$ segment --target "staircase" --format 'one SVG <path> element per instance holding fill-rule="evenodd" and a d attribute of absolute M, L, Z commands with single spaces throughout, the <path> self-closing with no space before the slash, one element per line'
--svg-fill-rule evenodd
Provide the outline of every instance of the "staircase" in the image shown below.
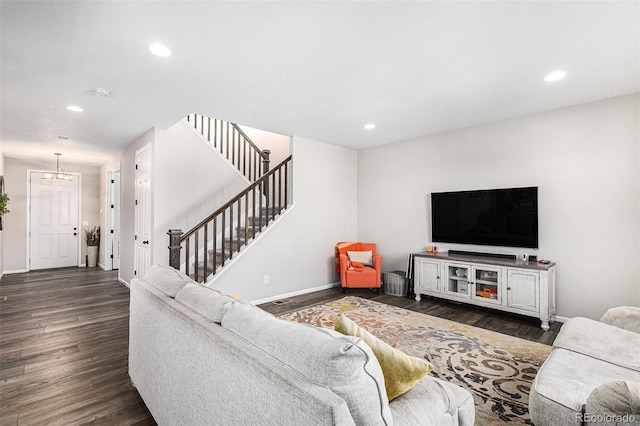
<path fill-rule="evenodd" d="M 186 120 L 243 174 L 251 183 L 242 191 L 190 230 L 184 233 L 180 230 L 174 229 L 167 231 L 170 238 L 170 266 L 182 270 L 197 282 L 205 282 L 218 272 L 251 243 L 289 207 L 290 175 L 292 160 L 291 155 L 275 167 L 269 171 L 269 152 L 260 150 L 236 124 L 192 114 Z"/>
<path fill-rule="evenodd" d="M 283 210 L 282 208 L 272 208 L 263 207 L 259 215 L 249 217 L 246 225 L 236 226 L 234 235 L 226 238 L 220 243 L 207 250 L 207 261 L 203 260 L 197 262 L 197 269 L 190 274 L 191 278 L 197 281 L 202 277 L 208 277 L 214 274 L 224 266 L 225 262 L 229 261 L 256 238 Z M 267 215 L 272 219 L 266 222 Z"/>
<path fill-rule="evenodd" d="M 252 183 L 269 170 L 269 150 L 261 150 L 245 133 L 237 124 L 196 114 L 189 114 L 186 118 L 187 122 L 194 127 L 197 132 L 204 138 L 230 162 L 240 172 Z"/>

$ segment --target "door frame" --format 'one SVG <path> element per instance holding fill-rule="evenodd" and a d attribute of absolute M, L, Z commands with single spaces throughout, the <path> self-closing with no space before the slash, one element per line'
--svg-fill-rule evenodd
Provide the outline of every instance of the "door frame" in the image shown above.
<path fill-rule="evenodd" d="M 111 258 L 112 249 L 114 242 L 121 244 L 121 236 L 116 238 L 112 231 L 111 226 L 115 212 L 111 207 L 112 204 L 117 206 L 117 208 L 121 210 L 121 164 L 118 165 L 106 173 L 106 216 L 105 229 L 107 229 L 104 250 L 105 250 L 104 269 L 107 270 L 114 270 L 114 259 Z M 114 203 L 112 188 L 112 184 L 111 182 L 116 174 L 118 175 L 118 183 L 119 187 L 117 191 L 119 199 L 117 203 Z M 117 226 L 118 232 L 120 235 L 121 227 L 120 222 Z M 120 250 L 118 250 L 118 257 L 120 254 Z M 118 260 L 118 270 L 120 265 Z M 118 217 L 121 217 L 121 211 Z"/>
<path fill-rule="evenodd" d="M 33 169 L 27 169 L 26 174 L 26 184 L 27 188 L 26 205 L 27 226 L 26 227 L 26 248 L 25 263 L 27 272 L 31 270 L 31 205 L 32 201 L 31 196 L 31 173 L 41 173 L 50 172 L 49 170 Z M 82 243 L 84 235 L 83 235 L 81 226 L 82 220 L 81 211 L 82 213 L 82 174 L 65 172 L 66 173 L 71 175 L 78 180 L 78 221 L 77 225 L 79 238 L 76 240 L 78 241 L 76 265 L 81 268 L 84 264 L 81 262 L 82 256 Z"/>

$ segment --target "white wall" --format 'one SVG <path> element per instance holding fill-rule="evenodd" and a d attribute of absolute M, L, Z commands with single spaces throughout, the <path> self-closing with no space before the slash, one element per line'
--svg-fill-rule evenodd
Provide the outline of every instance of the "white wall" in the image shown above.
<path fill-rule="evenodd" d="M 293 190 L 294 206 L 277 225 L 269 230 L 236 260 L 235 264 L 215 278 L 211 286 L 227 293 L 234 293 L 250 300 L 260 300 L 282 295 L 306 291 L 313 288 L 325 286 L 339 281 L 334 265 L 334 245 L 340 241 L 356 240 L 357 176 L 357 151 L 315 141 L 293 137 Z M 264 275 L 269 275 L 270 284 L 264 285 Z"/>
<path fill-rule="evenodd" d="M 408 252 L 424 251 L 430 240 L 430 219 L 428 194 L 439 191 L 528 186 L 539 186 L 539 250 L 527 252 L 557 262 L 557 315 L 568 317 L 580 315 L 598 319 L 608 308 L 619 305 L 640 305 L 640 176 L 639 171 L 640 119 L 640 95 L 636 94 L 523 117 L 359 151 L 358 160 L 358 240 L 378 242 L 378 252 L 383 254 L 383 270 L 405 269 Z M 488 252 L 488 247 L 438 244 L 442 248 L 454 248 Z M 520 253 L 524 250 L 494 247 L 493 252 Z"/>

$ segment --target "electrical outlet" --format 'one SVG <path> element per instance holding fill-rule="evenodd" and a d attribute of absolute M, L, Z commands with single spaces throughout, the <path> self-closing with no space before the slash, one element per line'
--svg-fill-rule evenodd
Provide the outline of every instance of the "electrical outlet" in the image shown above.
<path fill-rule="evenodd" d="M 264 284 L 268 284 L 270 283 L 269 279 L 269 275 L 265 275 L 264 278 Z"/>

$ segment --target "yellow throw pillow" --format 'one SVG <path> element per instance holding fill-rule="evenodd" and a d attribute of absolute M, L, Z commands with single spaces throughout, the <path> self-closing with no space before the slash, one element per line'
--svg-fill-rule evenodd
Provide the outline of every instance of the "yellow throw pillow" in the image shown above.
<path fill-rule="evenodd" d="M 362 338 L 365 343 L 372 349 L 382 369 L 385 381 L 385 387 L 389 401 L 407 392 L 420 380 L 433 370 L 433 365 L 426 360 L 407 355 L 384 342 L 383 342 L 367 331 L 361 328 L 355 323 L 341 313 L 336 318 L 334 324 L 334 329 L 339 332 L 346 335 Z"/>

